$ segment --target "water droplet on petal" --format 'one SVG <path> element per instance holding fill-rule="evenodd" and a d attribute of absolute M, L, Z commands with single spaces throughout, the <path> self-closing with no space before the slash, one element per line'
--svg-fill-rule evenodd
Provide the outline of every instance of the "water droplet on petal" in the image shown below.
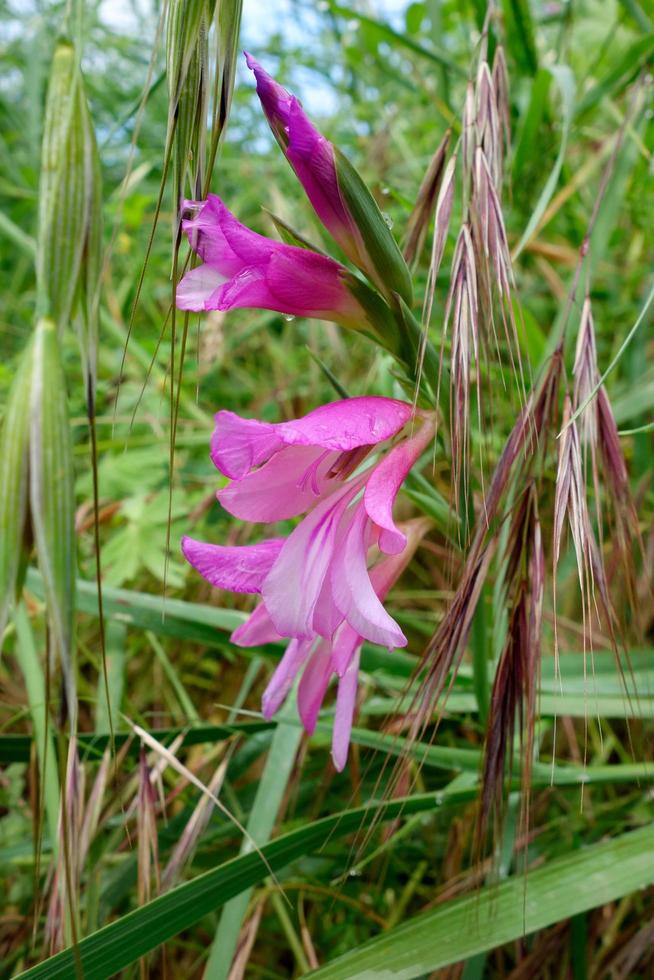
<path fill-rule="evenodd" d="M 295 315 L 287 314 L 283 314 L 283 319 L 288 322 L 292 322 L 296 319 Z"/>

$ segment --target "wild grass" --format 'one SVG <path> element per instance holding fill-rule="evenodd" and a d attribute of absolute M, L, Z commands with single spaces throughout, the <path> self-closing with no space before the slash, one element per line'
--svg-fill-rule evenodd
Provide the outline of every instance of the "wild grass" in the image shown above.
<path fill-rule="evenodd" d="M 124 24 L 97 4 L 45 2 L 29 12 L 0 0 L 0 48 L 6 70 L 0 92 L 1 441 L 0 450 L 0 779 L 0 975 L 39 977 L 365 977 L 648 977 L 653 970 L 652 737 L 654 712 L 651 298 L 654 14 L 643 0 L 565 6 L 528 1 L 349 5 L 280 2 L 279 28 L 262 35 L 255 4 L 200 0 L 122 9 Z M 397 503 L 398 515 L 430 527 L 387 603 L 410 643 L 392 654 L 365 644 L 350 762 L 341 775 L 329 763 L 333 696 L 310 739 L 303 733 L 292 698 L 272 723 L 261 719 L 261 694 L 282 651 L 276 646 L 237 650 L 227 638 L 251 608 L 245 599 L 211 589 L 181 561 L 181 534 L 247 544 L 249 530 L 214 504 L 223 482 L 207 459 L 213 413 L 222 408 L 273 421 L 295 417 L 347 393 L 413 398 L 436 413 L 437 436 Z M 335 253 L 269 133 L 239 53 L 245 46 L 303 99 L 305 107 L 365 178 L 413 273 L 412 307 L 381 282 L 405 335 L 397 355 L 352 330 L 253 310 L 192 316 L 174 312 L 173 289 L 189 262 L 180 235 L 181 199 L 218 191 L 241 221 L 270 236 L 298 236 Z"/>

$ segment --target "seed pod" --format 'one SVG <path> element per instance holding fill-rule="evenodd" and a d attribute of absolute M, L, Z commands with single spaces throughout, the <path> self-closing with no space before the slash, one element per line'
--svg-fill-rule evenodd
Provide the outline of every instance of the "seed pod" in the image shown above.
<path fill-rule="evenodd" d="M 57 46 L 52 65 L 45 112 L 39 197 L 39 226 L 37 244 L 37 273 L 38 311 L 41 316 L 50 316 L 60 333 L 77 313 L 83 367 L 91 400 L 94 392 L 102 234 L 102 198 L 100 166 L 95 138 L 76 52 L 70 41 L 62 40 Z"/>
<path fill-rule="evenodd" d="M 30 397 L 29 472 L 31 518 L 38 560 L 44 583 L 52 648 L 60 655 L 65 684 L 72 731 L 74 727 L 76 708 L 73 668 L 76 549 L 74 521 L 74 479 L 65 380 L 55 325 L 51 319 L 41 319 L 37 324 L 34 340 Z"/>
<path fill-rule="evenodd" d="M 32 344 L 23 353 L 18 369 L 11 386 L 0 444 L 0 644 L 10 608 L 13 604 L 18 582 L 21 555 L 23 548 L 23 535 L 26 527 L 28 496 L 31 364 L 32 360 Z"/>

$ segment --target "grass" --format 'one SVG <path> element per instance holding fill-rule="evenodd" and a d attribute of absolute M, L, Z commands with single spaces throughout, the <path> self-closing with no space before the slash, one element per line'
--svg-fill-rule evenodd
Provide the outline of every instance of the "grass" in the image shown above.
<path fill-rule="evenodd" d="M 651 974 L 654 871 L 650 862 L 653 699 L 651 556 L 653 542 L 651 308 L 652 213 L 651 12 L 643 1 L 555 5 L 505 0 L 490 21 L 488 60 L 501 43 L 507 58 L 511 136 L 500 189 L 507 241 L 495 246 L 513 276 L 511 305 L 495 305 L 498 347 L 483 322 L 480 379 L 466 382 L 463 326 L 450 316 L 444 346 L 436 452 L 415 470 L 395 509 L 404 518 L 427 514 L 432 527 L 386 605 L 410 639 L 405 652 L 363 648 L 359 706 L 347 768 L 336 774 L 328 757 L 334 701 L 330 693 L 313 737 L 302 732 L 292 699 L 272 723 L 260 718 L 261 694 L 282 648 L 237 649 L 228 638 L 251 607 L 246 598 L 211 589 L 180 557 L 180 536 L 243 544 L 253 532 L 220 509 L 213 494 L 224 482 L 207 459 L 213 413 L 221 408 L 272 421 L 298 416 L 345 393 L 412 397 L 413 347 L 395 356 L 354 331 L 257 309 L 170 318 L 174 203 L 189 145 L 201 157 L 204 118 L 221 137 L 210 185 L 245 224 L 276 238 L 267 210 L 322 249 L 346 261 L 322 229 L 268 130 L 237 48 L 247 48 L 302 98 L 307 110 L 363 175 L 401 247 L 422 178 L 448 127 L 451 153 L 460 139 L 467 78 L 475 73 L 486 4 L 446 1 L 400 5 L 280 4 L 279 28 L 262 36 L 254 4 L 246 0 L 238 43 L 238 4 L 223 5 L 221 98 L 187 125 L 174 124 L 154 6 L 116 26 L 96 4 L 72 3 L 68 32 L 77 49 L 102 172 L 85 170 L 91 211 L 56 212 L 56 174 L 42 174 L 42 137 L 64 139 L 47 114 L 48 73 L 67 11 L 48 0 L 31 16 L 0 0 L 0 46 L 7 71 L 0 95 L 0 332 L 0 401 L 6 441 L 0 508 L 0 609 L 8 608 L 0 670 L 1 976 L 327 977 L 520 977 L 646 977 Z M 586 294 L 592 304 L 598 371 L 615 413 L 630 484 L 622 485 L 598 445 L 598 498 L 589 459 L 575 470 L 574 443 L 559 440 L 564 390 L 573 391 L 576 338 Z M 477 220 L 465 208 L 465 179 L 459 162 L 443 261 L 430 269 L 429 238 L 413 269 L 414 303 L 401 314 L 409 330 L 433 282 L 433 308 L 423 396 L 433 404 L 453 257 L 460 225 Z M 555 408 L 525 465 L 516 456 L 487 531 L 479 516 L 527 393 L 540 383 L 562 338 Z M 540 535 L 543 567 L 541 661 L 505 642 L 528 590 L 528 610 L 536 608 Z M 69 171 L 96 157 L 83 102 L 75 89 L 83 145 L 66 136 Z M 82 315 L 50 300 L 63 268 L 85 297 Z M 487 572 L 476 613 L 460 590 L 487 546 Z M 92 439 L 95 428 L 104 627 L 98 609 Z M 518 352 L 505 335 L 501 312 L 516 324 L 525 387 L 510 367 Z M 597 542 L 615 619 L 606 616 L 592 542 Z M 465 424 L 449 413 L 450 383 L 470 407 Z M 572 533 L 562 533 L 553 604 L 554 542 L 568 523 L 581 529 L 577 554 Z M 472 627 L 467 641 L 452 643 L 452 608 Z M 442 695 L 409 712 L 430 676 Z M 168 43 L 203 45 L 190 23 Z M 99 334 L 95 396 L 90 382 L 96 311 Z M 18 371 L 32 337 L 39 364 Z M 75 728 L 81 767 L 65 765 Z M 586 506 L 569 488 L 579 478 L 588 490 Z M 578 588 L 578 560 L 596 593 Z M 34 535 L 25 534 L 21 500 L 29 508 Z M 10 399 L 27 373 L 36 387 Z M 211 786 L 233 821 L 197 785 Z M 498 755 L 485 719 L 503 735 Z M 56 312 L 58 334 L 38 317 Z M 441 652 L 436 674 L 424 648 Z M 499 758 L 499 783 L 487 784 Z M 141 747 L 134 724 L 150 736 Z"/>

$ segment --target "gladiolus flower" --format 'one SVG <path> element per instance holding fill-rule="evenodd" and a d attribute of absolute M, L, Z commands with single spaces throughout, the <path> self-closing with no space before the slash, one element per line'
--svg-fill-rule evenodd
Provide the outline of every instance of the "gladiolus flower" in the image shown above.
<path fill-rule="evenodd" d="M 287 637 L 292 640 L 264 697 L 264 715 L 271 716 L 285 698 L 296 674 L 306 664 L 300 688 L 300 714 L 307 730 L 312 732 L 331 674 L 347 680 L 340 713 L 351 717 L 356 689 L 356 668 L 347 673 L 364 639 L 393 649 L 407 644 L 399 624 L 385 611 L 382 600 L 412 552 L 405 530 L 394 523 L 393 504 L 404 479 L 433 437 L 433 423 L 426 416 L 415 416 L 410 404 L 386 398 L 360 397 L 322 406 L 300 419 L 277 424 L 245 419 L 224 410 L 217 414 L 211 450 L 212 462 L 233 481 L 217 495 L 223 507 L 235 516 L 248 521 L 271 523 L 306 514 L 288 537 L 272 537 L 248 546 L 226 547 L 183 538 L 181 547 L 186 558 L 212 585 L 235 592 L 261 594 L 262 601 L 248 621 L 233 634 L 235 644 L 254 645 Z M 365 469 L 361 465 L 376 448 L 399 434 L 411 420 L 416 427 Z M 344 764 L 349 733 L 342 748 L 334 752 L 337 765 Z M 369 553 L 375 560 L 369 569 Z"/>
<path fill-rule="evenodd" d="M 410 274 L 390 230 L 365 184 L 348 161 L 310 122 L 297 98 L 289 93 L 268 74 L 251 55 L 246 54 L 247 65 L 255 75 L 258 95 L 270 126 L 281 148 L 302 184 L 316 215 L 346 255 L 387 295 L 397 292 L 409 303 L 412 290 Z"/>
<path fill-rule="evenodd" d="M 268 239 L 241 224 L 216 195 L 209 195 L 206 202 L 184 201 L 184 210 L 194 215 L 181 223 L 193 248 L 205 263 L 186 273 L 177 287 L 177 307 L 189 310 L 228 310 L 247 307 L 273 310 L 290 315 L 329 319 L 354 328 L 365 325 L 366 314 L 347 286 L 348 278 L 352 278 L 346 269 L 336 261 L 307 249 Z"/>

